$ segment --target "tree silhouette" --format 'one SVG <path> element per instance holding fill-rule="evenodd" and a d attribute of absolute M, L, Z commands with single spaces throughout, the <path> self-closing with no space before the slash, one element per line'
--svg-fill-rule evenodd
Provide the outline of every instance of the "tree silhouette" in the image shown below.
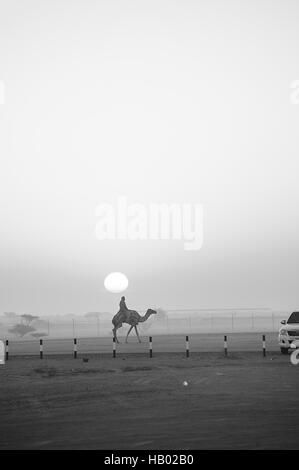
<path fill-rule="evenodd" d="M 14 334 L 17 336 L 22 337 L 31 332 L 36 331 L 34 327 L 22 323 L 18 323 L 20 324 L 17 324 L 8 330 L 9 332 Z"/>
<path fill-rule="evenodd" d="M 34 316 L 29 314 L 22 314 L 24 315 L 20 315 L 20 316 L 25 323 L 25 325 L 29 326 L 33 321 L 39 319 L 39 317 L 38 316 Z"/>

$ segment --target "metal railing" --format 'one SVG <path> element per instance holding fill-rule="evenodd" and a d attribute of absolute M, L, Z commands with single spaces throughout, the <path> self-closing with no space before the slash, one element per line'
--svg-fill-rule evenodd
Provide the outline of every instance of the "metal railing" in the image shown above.
<path fill-rule="evenodd" d="M 274 312 L 269 309 L 251 310 L 196 310 L 169 310 L 150 317 L 145 323 L 140 323 L 138 327 L 141 335 L 160 335 L 214 333 L 221 333 L 242 332 L 246 333 L 255 332 L 278 332 L 280 321 L 288 316 L 285 312 Z M 110 318 L 87 318 L 83 316 L 78 316 L 70 318 L 63 317 L 40 317 L 39 323 L 31 322 L 33 330 L 24 334 L 12 331 L 17 321 L 12 322 L 0 320 L 0 338 L 18 340 L 24 340 L 44 337 L 49 338 L 100 337 L 112 337 L 112 326 L 111 321 L 113 313 Z M 118 331 L 120 336 L 126 334 L 127 330 L 126 325 Z"/>

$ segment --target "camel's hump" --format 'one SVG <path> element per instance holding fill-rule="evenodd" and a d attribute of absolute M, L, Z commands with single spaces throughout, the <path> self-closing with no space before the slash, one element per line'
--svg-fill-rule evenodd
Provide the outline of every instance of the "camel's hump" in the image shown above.
<path fill-rule="evenodd" d="M 127 311 L 121 310 L 123 311 L 119 311 L 113 318 L 112 321 L 113 325 L 115 323 L 123 323 L 136 324 L 139 322 L 140 316 L 138 312 L 134 310 L 125 310 Z"/>
<path fill-rule="evenodd" d="M 127 321 L 131 323 L 131 322 L 136 323 L 138 323 L 140 318 L 140 316 L 138 312 L 133 310 L 128 310 L 126 313 Z"/>

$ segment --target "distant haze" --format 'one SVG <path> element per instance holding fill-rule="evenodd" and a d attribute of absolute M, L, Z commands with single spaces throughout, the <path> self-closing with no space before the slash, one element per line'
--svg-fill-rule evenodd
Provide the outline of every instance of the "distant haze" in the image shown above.
<path fill-rule="evenodd" d="M 9 0 L 0 5 L 0 79 L 5 85 L 5 99 L 0 108 L 0 310 L 39 315 L 96 311 L 117 311 L 120 295 L 107 292 L 103 285 L 104 277 L 115 270 L 125 273 L 129 280 L 129 288 L 125 293 L 128 306 L 134 308 L 162 307 L 171 309 L 198 308 L 263 307 L 290 309 L 299 308 L 298 270 L 299 266 L 299 217 L 298 150 L 299 106 L 290 102 L 290 84 L 299 77 L 299 4 L 297 0 L 191 1 L 150 0 L 144 1 L 84 0 Z M 184 251 L 181 240 L 99 241 L 95 234 L 95 209 L 101 202 L 114 203 L 119 195 L 125 195 L 130 203 L 179 203 L 202 204 L 204 212 L 204 244 L 199 251 Z"/>

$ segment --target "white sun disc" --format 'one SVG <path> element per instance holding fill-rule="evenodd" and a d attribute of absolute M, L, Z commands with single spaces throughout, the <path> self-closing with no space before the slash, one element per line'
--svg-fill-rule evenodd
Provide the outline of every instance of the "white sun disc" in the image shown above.
<path fill-rule="evenodd" d="M 118 293 L 122 292 L 126 290 L 129 284 L 128 279 L 123 273 L 117 272 L 113 272 L 106 276 L 104 283 L 105 288 L 110 292 L 114 293 Z"/>

